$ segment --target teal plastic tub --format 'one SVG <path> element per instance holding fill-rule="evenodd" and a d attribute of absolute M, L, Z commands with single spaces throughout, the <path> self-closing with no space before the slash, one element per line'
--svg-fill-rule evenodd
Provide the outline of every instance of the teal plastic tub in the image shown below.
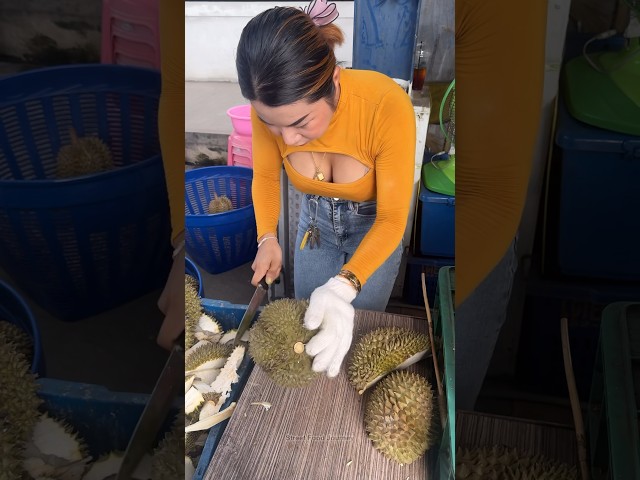
<path fill-rule="evenodd" d="M 435 335 L 441 337 L 443 342 L 443 366 L 442 375 L 443 387 L 446 393 L 447 418 L 443 423 L 443 431 L 433 477 L 440 480 L 453 480 L 455 476 L 455 433 L 456 429 L 455 422 L 456 417 L 455 404 L 455 276 L 455 266 L 448 266 L 439 269 L 436 305 L 434 309 L 434 327 Z"/>

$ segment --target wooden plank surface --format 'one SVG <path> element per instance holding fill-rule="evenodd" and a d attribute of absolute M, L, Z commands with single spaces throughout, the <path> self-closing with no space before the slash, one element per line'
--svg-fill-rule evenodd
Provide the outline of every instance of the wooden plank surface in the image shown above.
<path fill-rule="evenodd" d="M 473 412 L 459 411 L 456 416 L 456 442 L 458 447 L 469 448 L 476 446 L 481 447 L 490 447 L 496 445 L 502 445 L 522 451 L 543 455 L 549 459 L 569 464 L 577 464 L 577 446 L 575 430 L 568 426 L 539 422 L 523 419 Z"/>
<path fill-rule="evenodd" d="M 305 388 L 289 389 L 275 385 L 258 366 L 254 368 L 205 474 L 205 479 L 244 480 L 317 480 L 330 479 L 353 480 L 402 480 L 427 479 L 434 458 L 433 450 L 411 464 L 402 466 L 390 460 L 374 449 L 364 429 L 364 407 L 367 394 L 360 396 L 347 380 L 345 362 L 339 375 L 332 380 L 323 375 Z M 356 311 L 354 334 L 354 343 L 363 334 L 379 326 L 400 326 L 427 333 L 427 320 L 418 318 L 377 312 Z M 430 356 L 407 369 L 421 373 L 430 379 L 435 394 L 436 388 L 431 380 L 433 369 Z M 268 411 L 252 402 L 269 402 L 272 406 Z"/>

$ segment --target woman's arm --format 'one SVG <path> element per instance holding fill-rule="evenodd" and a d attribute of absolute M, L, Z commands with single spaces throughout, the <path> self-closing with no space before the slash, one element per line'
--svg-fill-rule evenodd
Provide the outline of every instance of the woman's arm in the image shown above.
<path fill-rule="evenodd" d="M 353 272 L 364 286 L 367 280 L 398 246 L 402 239 L 408 218 L 413 190 L 416 135 L 415 113 L 409 96 L 398 86 L 387 93 L 378 107 L 373 127 L 378 147 L 375 162 L 377 211 L 376 220 L 349 262 L 343 267 Z"/>

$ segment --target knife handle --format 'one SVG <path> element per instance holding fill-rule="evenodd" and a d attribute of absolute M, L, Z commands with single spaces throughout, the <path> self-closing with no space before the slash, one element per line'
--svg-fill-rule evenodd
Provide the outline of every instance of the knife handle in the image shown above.
<path fill-rule="evenodd" d="M 264 289 L 266 291 L 268 291 L 269 287 L 269 286 L 266 282 L 266 274 L 258 283 L 258 285 Z"/>

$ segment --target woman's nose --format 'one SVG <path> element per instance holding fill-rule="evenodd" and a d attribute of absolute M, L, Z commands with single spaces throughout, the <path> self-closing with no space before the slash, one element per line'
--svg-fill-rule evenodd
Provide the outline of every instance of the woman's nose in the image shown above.
<path fill-rule="evenodd" d="M 286 128 L 282 128 L 281 134 L 284 142 L 288 145 L 295 145 L 299 139 L 299 135 L 295 130 L 294 128 L 284 127 Z"/>

